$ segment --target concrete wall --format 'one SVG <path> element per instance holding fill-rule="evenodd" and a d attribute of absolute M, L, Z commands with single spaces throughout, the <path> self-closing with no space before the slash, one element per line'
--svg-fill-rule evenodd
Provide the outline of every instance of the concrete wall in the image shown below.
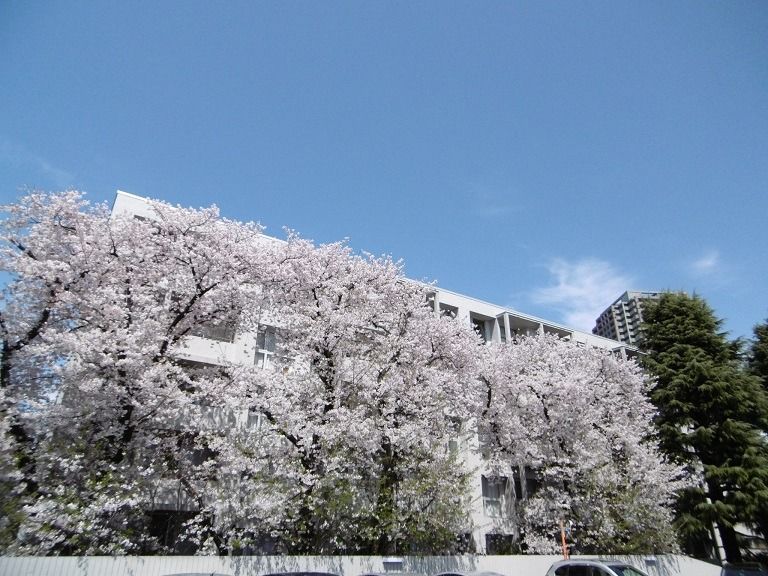
<path fill-rule="evenodd" d="M 549 566 L 561 558 L 557 556 L 463 556 L 386 558 L 362 556 L 325 557 L 313 556 L 209 557 L 158 556 L 151 557 L 0 557 L 0 576 L 161 576 L 185 572 L 216 573 L 234 576 L 257 576 L 274 572 L 309 570 L 331 572 L 345 576 L 358 576 L 372 571 L 394 576 L 404 573 L 431 575 L 444 571 L 493 571 L 505 576 L 544 576 Z M 621 560 L 644 569 L 652 576 L 719 576 L 720 567 L 677 555 L 664 555 L 652 557 L 626 557 Z"/>

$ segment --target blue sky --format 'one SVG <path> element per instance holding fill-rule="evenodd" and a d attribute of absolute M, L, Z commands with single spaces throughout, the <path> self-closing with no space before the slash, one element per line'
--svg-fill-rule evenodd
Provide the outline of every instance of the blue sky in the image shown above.
<path fill-rule="evenodd" d="M 0 4 L 0 202 L 12 202 L 24 187 L 51 190 L 81 188 L 94 200 L 112 200 L 116 188 L 189 206 L 218 205 L 227 217 L 261 222 L 275 236 L 287 226 L 320 243 L 348 238 L 354 248 L 404 259 L 408 276 L 436 281 L 443 287 L 589 331 L 597 315 L 626 289 L 695 291 L 707 299 L 733 336 L 750 335 L 752 326 L 768 317 L 768 3 L 763 1 L 525 2 L 440 2 L 70 1 L 33 2 L 6 0 Z"/>

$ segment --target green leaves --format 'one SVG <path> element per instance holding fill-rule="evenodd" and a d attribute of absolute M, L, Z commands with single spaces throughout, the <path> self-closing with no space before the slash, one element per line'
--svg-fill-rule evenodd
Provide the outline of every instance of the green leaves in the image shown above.
<path fill-rule="evenodd" d="M 663 449 L 676 461 L 692 463 L 693 469 L 702 471 L 706 491 L 687 491 L 678 498 L 676 527 L 689 553 L 701 553 L 707 546 L 709 528 L 714 522 L 719 528 L 729 561 L 738 561 L 741 556 L 732 528 L 736 523 L 759 524 L 764 498 L 764 481 L 768 452 L 765 435 L 761 434 L 768 412 L 768 396 L 756 377 L 739 362 L 740 346 L 738 342 L 729 342 L 720 329 L 722 324 L 702 298 L 678 293 L 667 293 L 655 302 L 650 302 L 645 311 L 643 364 L 656 379 L 656 386 L 650 395 L 658 410 L 656 421 Z"/>

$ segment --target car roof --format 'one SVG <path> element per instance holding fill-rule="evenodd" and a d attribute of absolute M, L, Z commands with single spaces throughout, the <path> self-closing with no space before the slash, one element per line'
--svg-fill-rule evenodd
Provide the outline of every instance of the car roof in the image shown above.
<path fill-rule="evenodd" d="M 748 563 L 727 563 L 722 566 L 721 574 L 730 576 L 751 575 L 761 576 L 768 573 L 768 571 L 762 564 L 750 562 Z"/>
<path fill-rule="evenodd" d="M 552 564 L 551 568 L 555 568 L 568 565 L 582 565 L 606 567 L 610 569 L 614 567 L 628 567 L 645 574 L 641 569 L 620 560 L 614 560 L 602 558 L 570 558 L 570 559 L 558 561 Z"/>
<path fill-rule="evenodd" d="M 624 561 L 595 557 L 573 557 L 571 558 L 557 561 L 552 564 L 555 565 L 562 565 L 576 563 L 584 564 L 593 563 L 611 565 L 632 566 Z"/>
<path fill-rule="evenodd" d="M 605 564 L 611 561 L 598 558 L 571 558 L 569 559 L 557 561 L 552 564 L 553 566 L 557 566 L 573 564 Z"/>

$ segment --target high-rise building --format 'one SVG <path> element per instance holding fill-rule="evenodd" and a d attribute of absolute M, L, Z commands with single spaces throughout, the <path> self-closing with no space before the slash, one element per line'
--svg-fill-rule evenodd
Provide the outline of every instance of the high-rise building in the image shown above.
<path fill-rule="evenodd" d="M 661 292 L 626 291 L 615 301 L 597 318 L 595 327 L 591 330 L 593 334 L 622 342 L 634 346 L 638 344 L 641 338 L 640 327 L 643 320 L 642 314 L 644 302 L 651 300 L 656 300 L 660 297 Z"/>

